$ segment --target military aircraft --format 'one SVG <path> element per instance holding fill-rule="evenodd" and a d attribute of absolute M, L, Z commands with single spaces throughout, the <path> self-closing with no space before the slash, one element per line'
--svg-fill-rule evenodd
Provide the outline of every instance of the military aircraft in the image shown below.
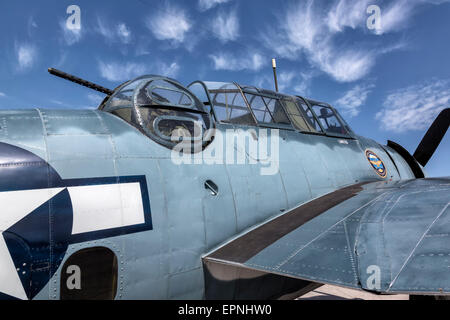
<path fill-rule="evenodd" d="M 436 119 L 413 155 L 392 140 L 384 145 L 355 134 L 336 109 L 326 103 L 234 83 L 195 81 L 186 88 L 174 79 L 150 75 L 131 80 L 112 90 L 54 69 L 49 69 L 50 73 L 106 94 L 98 110 L 0 110 L 0 299 L 272 299 L 297 297 L 324 284 L 328 284 L 386 294 L 406 293 L 415 296 L 444 296 L 450 294 L 450 178 L 427 178 L 424 168 L 449 128 L 450 111 L 446 108 Z M 230 149 L 222 139 L 229 133 L 233 142 Z M 272 153 L 254 151 L 270 144 Z"/>

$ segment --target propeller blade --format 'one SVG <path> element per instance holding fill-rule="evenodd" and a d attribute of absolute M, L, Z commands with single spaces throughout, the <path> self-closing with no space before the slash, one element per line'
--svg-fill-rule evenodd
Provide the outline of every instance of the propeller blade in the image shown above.
<path fill-rule="evenodd" d="M 438 147 L 440 143 L 445 135 L 448 129 L 450 122 L 450 108 L 443 109 L 441 112 L 432 124 L 417 148 L 413 156 L 422 166 L 426 166 L 426 165 Z"/>

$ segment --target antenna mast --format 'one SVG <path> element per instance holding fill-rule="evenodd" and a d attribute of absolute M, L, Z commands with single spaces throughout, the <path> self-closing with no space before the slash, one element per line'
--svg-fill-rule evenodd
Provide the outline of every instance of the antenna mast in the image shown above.
<path fill-rule="evenodd" d="M 272 64 L 274 76 L 275 86 L 276 92 L 278 92 L 278 86 L 277 75 L 276 70 L 277 66 L 276 63 L 276 59 L 272 59 Z"/>

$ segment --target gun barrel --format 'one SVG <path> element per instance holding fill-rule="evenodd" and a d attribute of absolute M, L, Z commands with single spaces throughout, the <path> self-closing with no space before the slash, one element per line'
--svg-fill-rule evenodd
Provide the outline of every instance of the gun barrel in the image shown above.
<path fill-rule="evenodd" d="M 86 80 L 77 77 L 64 72 L 53 68 L 49 68 L 48 71 L 51 74 L 56 76 L 67 80 L 78 84 L 105 94 L 109 96 L 113 94 L 114 91 Z"/>

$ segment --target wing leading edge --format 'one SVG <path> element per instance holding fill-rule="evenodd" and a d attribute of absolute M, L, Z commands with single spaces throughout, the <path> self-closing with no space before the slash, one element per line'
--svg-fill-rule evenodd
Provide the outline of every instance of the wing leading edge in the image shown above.
<path fill-rule="evenodd" d="M 203 259 L 214 279 L 213 264 L 226 265 L 284 277 L 324 284 L 331 284 L 383 293 L 436 294 L 450 294 L 450 177 L 440 179 L 422 179 L 398 182 L 377 182 L 350 186 L 304 204 L 224 245 Z"/>

